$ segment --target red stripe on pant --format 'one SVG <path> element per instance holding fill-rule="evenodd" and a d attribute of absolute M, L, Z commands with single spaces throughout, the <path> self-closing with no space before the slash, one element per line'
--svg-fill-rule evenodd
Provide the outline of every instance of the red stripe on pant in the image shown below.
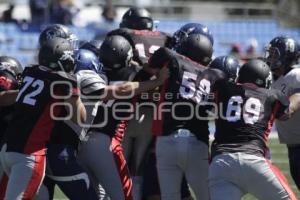
<path fill-rule="evenodd" d="M 112 151 L 114 156 L 115 162 L 116 162 L 120 178 L 122 183 L 125 200 L 132 200 L 132 191 L 133 189 L 132 180 L 130 176 L 128 168 L 123 151 L 123 149 L 119 140 L 114 138 L 112 138 L 112 144 L 111 142 L 112 147 Z"/>
<path fill-rule="evenodd" d="M 3 175 L 1 179 L 0 186 L 0 199 L 4 199 L 7 186 L 8 181 L 8 177 L 4 172 Z"/>
<path fill-rule="evenodd" d="M 272 170 L 275 175 L 279 180 L 281 184 L 284 188 L 288 194 L 291 199 L 292 200 L 298 200 L 298 199 L 290 187 L 288 183 L 288 180 L 287 179 L 281 171 L 274 165 L 269 161 L 267 160 L 268 165 L 269 165 L 271 170 Z"/>
<path fill-rule="evenodd" d="M 45 155 L 31 155 L 35 157 L 35 161 L 33 169 L 32 176 L 24 193 L 22 199 L 26 200 L 31 199 L 34 197 L 37 191 L 43 180 L 45 171 Z"/>

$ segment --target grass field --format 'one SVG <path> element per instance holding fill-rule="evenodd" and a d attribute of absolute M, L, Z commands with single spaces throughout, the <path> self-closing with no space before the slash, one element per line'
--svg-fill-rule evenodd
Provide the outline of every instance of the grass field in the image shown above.
<path fill-rule="evenodd" d="M 287 156 L 287 150 L 285 145 L 279 144 L 278 140 L 275 138 L 271 138 L 270 141 L 269 145 L 270 145 L 272 156 L 272 160 L 275 165 L 281 169 L 281 170 L 286 176 L 287 177 L 292 188 L 298 197 L 300 198 L 300 193 L 296 188 L 292 179 L 290 176 L 289 171 L 289 166 Z M 57 189 L 56 191 L 55 198 L 57 200 L 63 200 L 67 199 L 62 193 L 61 191 Z M 249 195 L 246 196 L 242 199 L 245 200 L 255 200 L 257 199 Z"/>

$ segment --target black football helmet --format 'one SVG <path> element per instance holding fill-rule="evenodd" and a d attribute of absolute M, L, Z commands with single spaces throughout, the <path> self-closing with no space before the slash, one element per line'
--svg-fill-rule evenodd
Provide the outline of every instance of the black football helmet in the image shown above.
<path fill-rule="evenodd" d="M 40 48 L 38 56 L 39 64 L 44 66 L 52 70 L 57 71 L 62 71 L 69 72 L 73 70 L 75 65 L 74 54 L 74 50 L 72 45 L 68 40 L 61 38 L 55 38 L 51 40 L 49 40 Z"/>
<path fill-rule="evenodd" d="M 99 57 L 101 44 L 102 44 L 102 41 L 98 40 L 91 40 L 91 41 L 83 43 L 80 47 L 80 49 L 84 49 L 92 51 L 93 53 Z"/>
<path fill-rule="evenodd" d="M 174 48 L 175 51 L 189 58 L 194 61 L 206 66 L 211 62 L 211 58 L 213 53 L 213 47 L 211 42 L 209 38 L 206 36 L 202 34 L 193 34 L 191 35 L 190 35 L 186 38 L 180 41 Z"/>
<path fill-rule="evenodd" d="M 100 59 L 104 66 L 105 71 L 106 70 L 117 70 L 121 68 L 129 66 L 129 64 L 133 56 L 133 51 L 132 47 L 128 41 L 128 40 L 121 36 L 117 35 L 107 36 L 106 38 L 103 42 L 100 48 Z"/>
<path fill-rule="evenodd" d="M 240 69 L 238 75 L 237 82 L 240 83 L 253 83 L 260 87 L 267 88 L 269 88 L 272 82 L 272 74 L 268 65 L 268 64 L 261 60 L 257 59 L 253 59 L 245 63 Z"/>
<path fill-rule="evenodd" d="M 71 43 L 74 47 L 77 45 L 78 39 L 75 34 L 72 33 L 69 29 L 69 28 L 63 25 L 59 24 L 53 24 L 48 26 L 40 33 L 39 40 L 39 45 L 41 46 L 45 44 L 48 40 L 51 40 L 56 37 L 65 39 L 70 41 Z"/>
<path fill-rule="evenodd" d="M 214 43 L 214 39 L 212 34 L 208 27 L 202 24 L 198 23 L 188 23 L 184 25 L 178 30 L 173 34 L 172 41 L 172 45 L 173 47 L 180 43 L 180 41 L 186 38 L 190 35 L 195 34 L 202 34 L 207 36 L 210 40 L 212 44 Z"/>
<path fill-rule="evenodd" d="M 218 69 L 222 71 L 226 74 L 229 81 L 231 82 L 235 82 L 240 68 L 239 60 L 232 56 L 219 56 L 212 61 L 209 66 L 210 68 L 214 68 Z"/>
<path fill-rule="evenodd" d="M 21 75 L 23 71 L 23 68 L 19 61 L 12 57 L 8 56 L 0 56 L 0 71 L 6 71 L 10 73 L 16 80 L 21 81 Z"/>
<path fill-rule="evenodd" d="M 292 38 L 284 36 L 278 36 L 280 37 L 276 37 L 270 41 L 270 42 L 267 46 L 265 52 L 265 58 L 267 63 L 270 67 L 272 71 L 279 68 L 284 67 L 286 71 L 290 70 L 292 65 L 297 64 L 299 58 L 299 54 L 300 48 L 298 43 Z"/>
<path fill-rule="evenodd" d="M 153 20 L 150 13 L 145 9 L 143 8 L 133 7 L 128 10 L 125 13 L 122 18 L 122 20 L 119 26 L 121 27 L 119 28 L 126 28 L 138 30 L 152 30 L 153 28 Z"/>

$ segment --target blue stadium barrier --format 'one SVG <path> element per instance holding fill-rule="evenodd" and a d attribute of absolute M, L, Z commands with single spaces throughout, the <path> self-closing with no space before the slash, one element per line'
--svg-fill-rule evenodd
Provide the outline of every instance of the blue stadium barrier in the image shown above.
<path fill-rule="evenodd" d="M 215 39 L 214 50 L 214 55 L 217 56 L 226 54 L 229 52 L 231 43 L 239 42 L 242 50 L 246 50 L 249 39 L 254 38 L 257 40 L 258 44 L 257 51 L 261 53 L 266 44 L 274 37 L 278 35 L 284 35 L 291 36 L 300 42 L 300 33 L 299 29 L 291 28 L 286 28 L 280 27 L 276 20 L 237 20 L 215 21 L 198 21 L 176 20 L 161 20 L 158 24 L 157 30 L 163 31 L 172 34 L 184 24 L 190 22 L 196 22 L 204 24 L 210 29 Z M 38 47 L 38 32 L 24 32 L 15 24 L 8 24 L 0 23 L 0 55 L 9 54 L 18 58 L 23 65 L 28 64 L 34 61 L 34 56 Z M 92 28 L 70 27 L 71 31 L 75 33 L 80 40 L 89 40 L 93 39 L 97 31 L 98 30 Z M 30 31 L 37 31 L 34 29 Z"/>

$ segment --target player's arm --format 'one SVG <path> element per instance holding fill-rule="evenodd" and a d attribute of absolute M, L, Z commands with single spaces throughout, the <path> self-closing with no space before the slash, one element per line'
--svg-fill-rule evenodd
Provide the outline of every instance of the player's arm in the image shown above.
<path fill-rule="evenodd" d="M 7 90 L 9 91 L 4 91 L 0 92 L 0 106 L 9 106 L 14 104 L 16 100 L 19 90 Z"/>
<path fill-rule="evenodd" d="M 300 77 L 299 70 L 293 70 L 289 80 L 290 86 L 287 90 L 287 94 L 289 95 L 289 105 L 285 112 L 288 118 L 292 117 L 294 113 L 298 111 L 300 108 L 300 87 L 299 89 Z"/>
<path fill-rule="evenodd" d="M 296 93 L 294 94 L 289 97 L 289 101 L 290 103 L 288 107 L 285 112 L 285 116 L 286 115 L 284 119 L 287 119 L 292 117 L 294 113 L 300 109 L 300 93 Z"/>
<path fill-rule="evenodd" d="M 71 96 L 71 97 L 65 100 L 66 104 L 71 106 L 71 111 L 72 109 L 73 113 L 71 113 L 71 119 L 74 123 L 79 124 L 81 124 L 85 122 L 86 120 L 86 111 L 85 107 L 82 102 L 79 96 Z M 70 109 L 68 108 L 70 107 L 66 106 L 67 109 Z"/>
<path fill-rule="evenodd" d="M 140 94 L 143 92 L 151 90 L 163 84 L 165 80 L 169 77 L 169 72 L 168 68 L 164 67 L 165 68 L 160 69 L 156 79 L 142 82 L 127 82 L 123 84 L 115 85 L 109 85 L 105 87 L 104 91 L 104 95 L 102 99 L 100 100 L 105 100 L 121 98 L 131 98 L 136 95 Z"/>

